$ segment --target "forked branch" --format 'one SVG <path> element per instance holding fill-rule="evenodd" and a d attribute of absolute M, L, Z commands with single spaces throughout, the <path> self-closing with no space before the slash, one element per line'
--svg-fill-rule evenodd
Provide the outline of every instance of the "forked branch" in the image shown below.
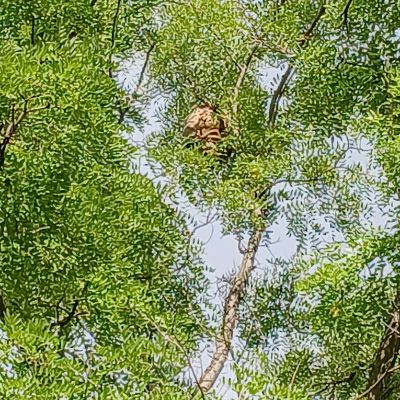
<path fill-rule="evenodd" d="M 0 170 L 3 169 L 5 161 L 5 153 L 8 146 L 15 135 L 19 126 L 29 113 L 31 113 L 50 108 L 50 104 L 46 104 L 45 106 L 41 106 L 36 108 L 29 109 L 28 107 L 29 101 L 34 97 L 30 97 L 24 100 L 23 110 L 19 112 L 16 117 L 16 108 L 15 104 L 11 104 L 11 120 L 6 123 L 2 128 L 0 134 L 2 134 L 3 138 L 0 144 Z"/>
<path fill-rule="evenodd" d="M 57 315 L 57 320 L 50 324 L 51 328 L 58 326 L 62 328 L 69 324 L 73 319 L 79 315 L 77 311 L 80 303 L 80 299 L 75 299 L 70 310 L 65 312 L 68 314 L 62 319 L 59 319 L 58 314 L 59 309 L 64 309 L 60 307 L 59 303 L 56 307 Z M 89 282 L 85 282 L 84 286 L 82 290 L 81 297 L 84 295 L 87 290 L 89 286 Z M 61 298 L 59 302 L 60 303 L 62 303 L 61 302 L 63 298 Z"/>

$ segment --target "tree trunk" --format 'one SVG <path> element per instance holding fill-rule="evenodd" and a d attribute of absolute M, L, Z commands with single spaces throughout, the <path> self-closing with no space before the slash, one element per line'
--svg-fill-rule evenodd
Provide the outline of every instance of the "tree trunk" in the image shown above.
<path fill-rule="evenodd" d="M 364 393 L 365 398 L 369 400 L 382 400 L 387 399 L 390 392 L 390 388 L 391 375 L 395 366 L 400 346 L 400 292 L 398 292 L 395 301 L 395 305 L 377 353 L 371 370 L 367 389 Z"/>
<path fill-rule="evenodd" d="M 233 278 L 229 291 L 225 299 L 222 321 L 219 335 L 217 338 L 214 352 L 209 365 L 203 373 L 199 380 L 199 386 L 203 393 L 207 392 L 212 388 L 224 366 L 227 360 L 231 347 L 234 331 L 238 318 L 238 310 L 241 300 L 245 294 L 251 272 L 254 267 L 255 256 L 259 247 L 261 239 L 263 235 L 264 229 L 258 229 L 250 237 L 247 248 L 243 257 L 239 271 Z"/>

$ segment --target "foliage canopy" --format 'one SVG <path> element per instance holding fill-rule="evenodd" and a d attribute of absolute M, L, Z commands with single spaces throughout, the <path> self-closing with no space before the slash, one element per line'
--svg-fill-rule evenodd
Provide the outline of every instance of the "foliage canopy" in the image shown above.
<path fill-rule="evenodd" d="M 400 114 L 400 8 L 396 0 L 218 0 L 178 1 L 82 0 L 40 0 L 35 3 L 19 0 L 0 5 L 0 291 L 0 397 L 8 399 L 171 399 L 212 398 L 222 394 L 212 388 L 220 371 L 213 371 L 213 362 L 223 368 L 229 353 L 231 377 L 224 383 L 238 399 L 400 399 L 398 361 L 400 321 L 398 205 L 400 166 L 399 118 Z M 202 247 L 188 230 L 191 216 L 178 208 L 183 196 L 201 212 L 216 211 L 224 233 L 236 236 L 244 257 L 238 273 L 229 279 L 219 331 L 210 315 L 207 270 L 201 258 Z M 182 135 L 183 123 L 193 108 L 210 103 L 227 123 L 226 136 L 218 142 L 216 153 L 205 155 L 197 142 Z M 270 246 L 276 226 L 283 226 L 297 242 L 297 252 L 284 258 L 259 259 L 260 268 L 255 271 L 258 248 Z M 139 150 L 123 138 L 148 123 L 143 112 L 148 103 L 162 99 L 160 126 Z M 163 179 L 162 186 L 131 167 L 136 152 L 145 150 L 148 161 Z M 217 345 L 209 368 L 200 374 L 193 366 L 203 344 L 216 338 Z M 136 89 L 132 91 L 120 83 L 124 62 L 141 61 Z M 233 339 L 236 320 L 240 321 L 238 339 Z M 250 238 L 246 248 L 241 248 L 244 238 Z"/>

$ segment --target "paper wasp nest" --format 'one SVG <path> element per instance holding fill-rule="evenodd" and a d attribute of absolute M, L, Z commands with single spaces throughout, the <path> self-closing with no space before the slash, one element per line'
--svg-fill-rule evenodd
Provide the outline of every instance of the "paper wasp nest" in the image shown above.
<path fill-rule="evenodd" d="M 225 128 L 226 128 L 224 119 L 215 112 L 215 107 L 208 105 L 203 105 L 194 109 L 187 118 L 183 132 L 183 136 L 202 142 L 202 149 L 204 153 L 209 154 L 213 152 L 216 146 L 217 142 L 221 140 L 225 135 Z"/>

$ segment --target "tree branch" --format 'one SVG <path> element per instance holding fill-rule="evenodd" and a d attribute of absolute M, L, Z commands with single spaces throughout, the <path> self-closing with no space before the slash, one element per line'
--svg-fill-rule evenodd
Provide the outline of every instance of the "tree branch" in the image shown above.
<path fill-rule="evenodd" d="M 194 377 L 197 386 L 200 392 L 202 399 L 205 400 L 206 398 L 205 393 L 202 388 L 198 379 L 197 378 L 195 371 L 191 362 L 190 357 L 187 351 L 181 343 L 176 338 L 172 337 L 164 332 L 155 322 L 145 316 L 144 315 L 144 319 L 148 322 L 154 327 L 164 340 L 172 344 L 178 348 L 183 354 L 187 360 L 189 367 L 190 370 Z"/>
<path fill-rule="evenodd" d="M 371 392 L 387 375 L 392 373 L 400 369 L 400 367 L 399 365 L 390 369 L 384 374 L 369 388 L 359 396 L 354 400 L 358 400 L 370 394 L 371 394 Z M 371 398 L 375 399 L 374 397 Z M 370 398 L 372 397 L 367 397 Z"/>
<path fill-rule="evenodd" d="M 0 170 L 2 170 L 4 166 L 5 160 L 5 154 L 7 147 L 10 143 L 11 139 L 14 137 L 18 127 L 28 114 L 34 112 L 41 110 L 47 109 L 50 107 L 50 103 L 44 106 L 31 109 L 28 109 L 28 104 L 32 97 L 24 99 L 24 103 L 23 110 L 19 114 L 17 118 L 15 118 L 15 104 L 12 104 L 11 109 L 11 120 L 5 126 L 2 142 L 0 144 Z"/>
<path fill-rule="evenodd" d="M 395 366 L 400 348 L 400 337 L 398 333 L 400 326 L 400 291 L 397 292 L 393 311 L 379 347 L 376 353 L 375 360 L 372 366 L 366 391 L 361 394 L 357 399 L 365 397 L 369 400 L 383 400 L 386 398 L 385 393 L 390 384 L 391 374 L 395 371 L 400 368 L 400 366 L 395 367 Z"/>
<path fill-rule="evenodd" d="M 282 77 L 279 83 L 277 88 L 272 96 L 269 108 L 269 117 L 268 124 L 272 130 L 275 126 L 276 120 L 276 116 L 279 108 L 279 104 L 283 94 L 289 83 L 294 73 L 294 68 L 288 63 L 288 67 L 285 73 Z M 305 47 L 307 43 L 312 37 L 314 31 L 324 14 L 326 10 L 323 5 L 318 11 L 308 30 L 304 34 L 303 40 L 301 38 L 300 45 L 301 47 Z"/>
<path fill-rule="evenodd" d="M 237 79 L 234 90 L 233 98 L 232 103 L 232 113 L 235 120 L 237 119 L 238 111 L 238 99 L 242 85 L 244 81 L 246 75 L 252 62 L 253 58 L 261 44 L 261 41 L 257 41 L 255 45 L 252 48 L 244 64 L 245 65 L 240 66 L 240 72 Z M 237 136 L 239 135 L 239 129 L 237 125 L 237 121 L 235 121 L 233 129 L 234 134 Z"/>
<path fill-rule="evenodd" d="M 61 320 L 59 320 L 58 315 L 58 311 L 59 307 L 61 310 L 60 304 L 62 300 L 62 298 L 61 298 L 58 305 L 56 307 L 57 316 L 57 320 L 52 323 L 51 323 L 50 327 L 52 328 L 56 326 L 64 327 L 65 326 L 69 324 L 74 317 L 78 315 L 77 311 L 80 301 L 79 299 L 76 299 L 73 304 L 70 311 L 68 312 L 67 313 L 66 317 Z M 89 282 L 85 282 L 85 284 L 82 290 L 81 297 L 85 293 L 89 285 Z"/>
<path fill-rule="evenodd" d="M 4 321 L 6 308 L 4 301 L 4 299 L 2 295 L 0 295 L 0 321 Z"/>
<path fill-rule="evenodd" d="M 194 226 L 193 228 L 189 233 L 189 237 L 192 238 L 197 231 L 217 221 L 217 213 L 213 213 L 211 209 L 210 209 L 206 217 L 206 220 L 203 222 L 199 224 Z"/>
<path fill-rule="evenodd" d="M 350 8 L 352 4 L 353 0 L 348 0 L 348 1 L 341 15 L 343 19 L 342 25 L 346 27 L 347 32 L 349 31 L 348 26 L 348 16 Z"/>
<path fill-rule="evenodd" d="M 199 382 L 202 392 L 206 393 L 212 388 L 219 376 L 227 360 L 232 344 L 233 336 L 238 318 L 238 311 L 241 301 L 245 294 L 251 272 L 254 267 L 255 257 L 261 242 L 262 237 L 265 230 L 265 225 L 254 231 L 251 235 L 238 272 L 233 278 L 229 291 L 225 299 L 220 332 L 216 340 L 215 348 L 209 365 L 201 375 Z M 238 98 L 244 79 L 256 52 L 262 42 L 258 40 L 246 59 L 245 63 L 242 67 L 236 82 L 232 104 L 232 108 L 233 120 L 236 121 L 238 110 Z M 278 86 L 279 91 L 276 92 L 274 104 L 273 119 L 278 107 L 277 103 L 282 95 L 283 91 L 287 84 L 290 76 L 291 68 L 290 66 Z M 326 10 L 323 6 L 319 11 L 311 26 L 306 33 L 310 35 Z M 233 131 L 236 136 L 239 132 L 238 126 L 234 126 Z"/>
<path fill-rule="evenodd" d="M 51 323 L 50 327 L 52 328 L 56 326 L 64 327 L 65 326 L 75 317 L 77 309 L 79 305 L 79 300 L 75 300 L 71 309 L 68 313 L 66 317 L 61 320 L 58 320 L 52 323 Z"/>
<path fill-rule="evenodd" d="M 275 127 L 276 117 L 279 106 L 280 101 L 283 94 L 286 88 L 290 81 L 292 75 L 293 69 L 289 64 L 285 73 L 282 77 L 277 88 L 272 96 L 269 108 L 269 115 L 268 122 L 269 126 L 273 129 Z"/>
<path fill-rule="evenodd" d="M 319 396 L 320 395 L 326 391 L 331 387 L 335 388 L 339 385 L 346 384 L 351 384 L 355 378 L 358 372 L 352 371 L 346 378 L 323 383 L 325 386 L 321 389 L 315 393 L 314 392 L 313 397 Z"/>
<path fill-rule="evenodd" d="M 313 32 L 316 27 L 325 13 L 326 9 L 325 6 L 321 6 L 319 10 L 309 28 L 306 32 L 305 32 L 303 41 L 308 40 L 312 37 Z M 304 42 L 301 43 L 304 44 Z"/>
<path fill-rule="evenodd" d="M 231 348 L 234 330 L 236 326 L 238 318 L 238 310 L 242 299 L 245 294 L 251 272 L 254 267 L 255 256 L 260 244 L 264 229 L 263 227 L 254 231 L 249 240 L 248 245 L 239 270 L 232 280 L 231 286 L 224 302 L 221 331 L 216 340 L 216 346 L 210 363 L 199 379 L 199 384 L 203 392 L 208 392 L 213 386 L 221 372 L 227 360 Z"/>
<path fill-rule="evenodd" d="M 115 46 L 115 43 L 117 26 L 118 18 L 121 4 L 122 0 L 118 0 L 116 10 L 114 15 L 112 28 L 111 37 L 111 46 L 112 50 Z"/>
<path fill-rule="evenodd" d="M 150 46 L 146 53 L 145 58 L 145 60 L 140 73 L 137 85 L 135 91 L 135 93 L 138 93 L 144 80 L 145 73 L 147 69 L 150 58 L 151 53 L 154 49 L 156 44 L 154 41 Z"/>
<path fill-rule="evenodd" d="M 116 34 L 118 18 L 121 4 L 122 0 L 118 0 L 116 10 L 114 15 L 112 28 L 111 37 L 111 47 L 110 56 L 109 63 L 110 61 L 109 73 L 109 77 L 111 78 L 113 77 L 112 72 L 112 68 L 111 64 L 112 60 L 112 56 L 113 50 L 115 46 Z"/>
<path fill-rule="evenodd" d="M 155 47 L 156 43 L 154 41 L 150 46 L 146 53 L 144 62 L 140 72 L 137 84 L 135 89 L 130 95 L 128 98 L 127 103 L 128 103 L 126 107 L 125 108 L 120 110 L 120 113 L 118 123 L 122 124 L 124 120 L 126 115 L 130 109 L 143 83 L 146 71 L 149 63 L 150 57 L 151 54 Z"/>
<path fill-rule="evenodd" d="M 265 228 L 263 227 L 254 231 L 250 238 L 238 273 L 234 276 L 228 293 L 224 301 L 224 307 L 220 332 L 216 340 L 216 344 L 210 364 L 202 374 L 199 380 L 199 386 L 201 391 L 205 393 L 209 391 L 213 386 L 221 372 L 227 360 L 231 348 L 234 331 L 237 323 L 239 306 L 246 290 L 251 272 L 254 267 L 255 256 L 258 250 L 261 239 Z M 256 53 L 262 42 L 257 40 L 247 57 L 244 64 L 240 67 L 240 71 L 235 85 L 232 103 L 232 114 L 234 123 L 232 128 L 235 135 L 239 135 L 239 128 L 237 124 L 238 104 L 238 99 L 244 80 Z"/>
<path fill-rule="evenodd" d="M 31 36 L 30 34 L 31 41 L 31 45 L 34 45 L 35 43 L 35 17 L 32 13 L 31 20 Z"/>

